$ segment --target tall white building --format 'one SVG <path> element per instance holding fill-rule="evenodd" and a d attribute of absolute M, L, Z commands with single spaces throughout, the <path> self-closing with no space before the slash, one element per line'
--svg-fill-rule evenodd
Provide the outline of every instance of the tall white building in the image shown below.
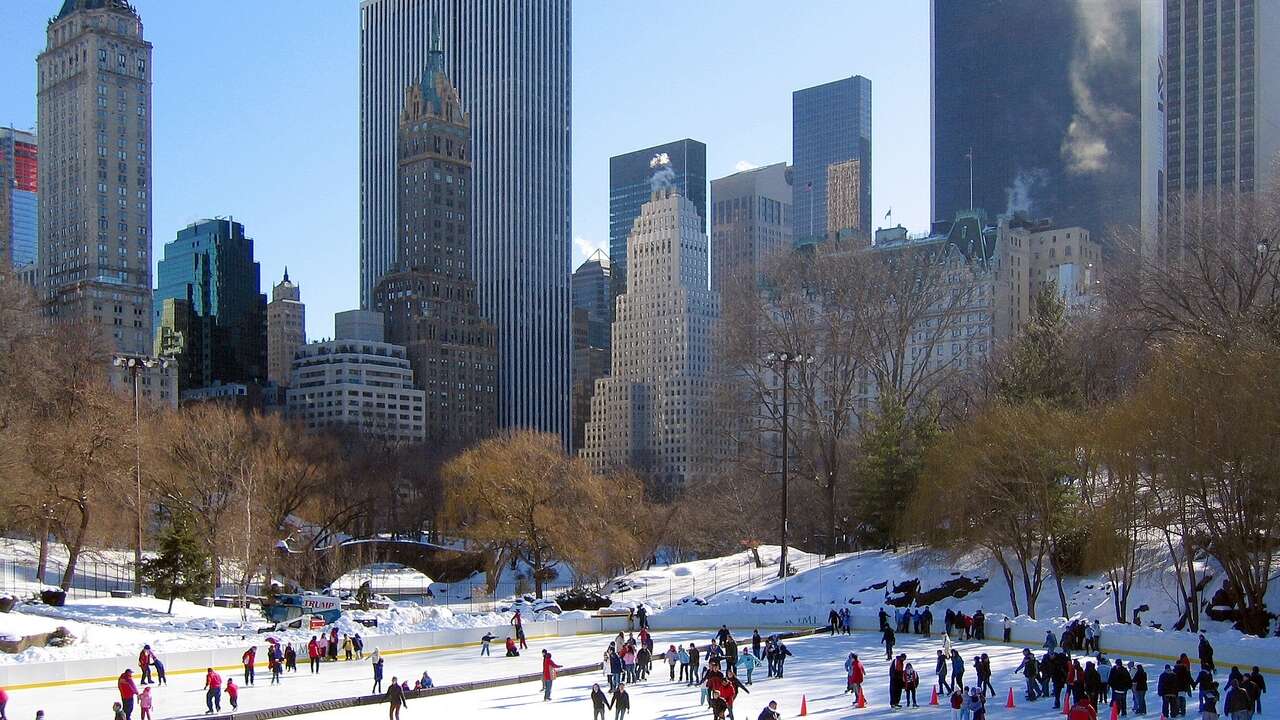
<path fill-rule="evenodd" d="M 708 288 L 708 238 L 701 230 L 702 221 L 694 204 L 669 187 L 657 190 L 636 219 L 627 244 L 628 266 L 627 291 L 617 298 L 611 350 L 611 375 L 597 381 L 586 431 L 584 458 L 596 472 L 627 465 L 647 475 L 655 486 L 674 492 L 721 455 L 726 442 L 713 431 L 714 374 L 712 364 L 713 336 L 719 315 L 719 295 Z"/>
<path fill-rule="evenodd" d="M 341 339 L 303 345 L 297 349 L 293 363 L 291 380 L 286 397 L 288 415 L 301 421 L 309 431 L 331 426 L 348 426 L 370 435 L 403 442 L 422 442 L 425 438 L 424 411 L 425 393 L 414 386 L 412 371 L 403 346 L 357 339 Z"/>
<path fill-rule="evenodd" d="M 496 326 L 498 342 L 498 424 L 505 427 L 529 427 L 559 434 L 568 442 L 570 419 L 571 310 L 570 305 L 571 222 L 570 218 L 571 0 L 361 0 L 361 308 L 371 308 L 373 287 L 395 260 L 397 251 L 396 162 L 397 131 L 405 88 L 422 75 L 434 33 L 439 32 L 447 72 L 471 118 L 473 176 L 471 198 L 473 257 L 481 314 Z"/>

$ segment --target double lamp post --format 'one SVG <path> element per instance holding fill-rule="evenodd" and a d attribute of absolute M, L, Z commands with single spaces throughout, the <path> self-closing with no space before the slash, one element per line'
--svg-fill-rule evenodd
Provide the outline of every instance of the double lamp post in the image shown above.
<path fill-rule="evenodd" d="M 168 368 L 168 359 L 126 355 L 115 355 L 112 360 L 114 367 L 126 369 L 132 382 L 135 426 L 135 471 L 136 491 L 135 504 L 136 522 L 134 582 L 134 595 L 141 594 L 142 584 L 143 514 L 142 489 L 141 446 L 142 441 L 140 415 L 140 375 L 143 370 L 159 367 Z"/>
<path fill-rule="evenodd" d="M 765 359 L 765 365 L 776 371 L 780 368 L 782 380 L 782 421 L 781 476 L 782 480 L 779 578 L 786 578 L 788 567 L 788 538 L 788 498 L 789 422 L 789 370 L 794 364 L 811 365 L 815 359 L 811 354 L 784 352 L 770 352 Z"/>

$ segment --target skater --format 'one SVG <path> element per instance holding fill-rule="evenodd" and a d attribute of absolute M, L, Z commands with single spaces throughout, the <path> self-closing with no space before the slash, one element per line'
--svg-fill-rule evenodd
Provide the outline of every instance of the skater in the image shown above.
<path fill-rule="evenodd" d="M 1053 653 L 1057 647 L 1057 639 L 1052 630 L 1046 630 L 1046 637 L 1042 647 L 1050 653 Z"/>
<path fill-rule="evenodd" d="M 829 637 L 835 635 L 840 629 L 841 622 L 839 613 L 834 608 L 829 611 L 828 622 Z"/>
<path fill-rule="evenodd" d="M 481 639 L 481 649 L 480 656 L 490 656 L 490 644 L 492 640 L 496 639 L 496 637 L 490 633 L 486 633 Z"/>
<path fill-rule="evenodd" d="M 233 711 L 238 709 L 238 696 L 239 688 L 235 684 L 233 678 L 228 678 L 226 682 L 226 686 L 225 690 L 231 707 Z"/>
<path fill-rule="evenodd" d="M 904 687 L 905 665 L 905 655 L 900 655 L 892 660 L 890 664 L 889 677 L 889 684 L 890 706 L 895 709 L 901 708 L 901 698 Z"/>
<path fill-rule="evenodd" d="M 138 699 L 138 705 L 140 712 L 140 720 L 152 720 L 153 699 L 150 686 L 142 689 Z M 0 719 L 4 714 L 0 713 Z"/>
<path fill-rule="evenodd" d="M 781 717 L 777 709 L 777 701 L 770 701 L 766 707 L 762 711 L 756 720 L 780 720 Z"/>
<path fill-rule="evenodd" d="M 1116 659 L 1108 678 L 1108 683 L 1112 693 L 1111 702 L 1113 706 L 1117 708 L 1121 717 L 1127 717 L 1128 701 L 1128 694 L 1133 686 L 1132 677 L 1120 659 Z"/>
<path fill-rule="evenodd" d="M 339 645 L 338 632 L 337 627 L 333 627 L 330 632 L 328 646 L 328 658 L 330 662 L 336 662 L 338 658 Z"/>
<path fill-rule="evenodd" d="M 895 643 L 895 633 L 893 629 L 886 625 L 883 630 L 881 643 L 885 646 L 886 656 L 886 660 L 893 660 L 893 647 Z"/>
<path fill-rule="evenodd" d="M 649 627 L 648 618 L 648 613 L 647 609 L 643 604 L 637 608 L 636 615 L 640 627 L 643 633 Z"/>
<path fill-rule="evenodd" d="M 407 705 L 407 698 L 403 687 L 397 682 L 397 678 L 394 675 L 391 679 L 386 695 L 387 700 L 389 704 L 389 720 L 400 720 L 400 711 L 401 707 Z"/>
<path fill-rule="evenodd" d="M 694 643 L 690 643 L 688 648 L 689 664 L 689 685 L 693 685 L 700 681 L 699 677 L 700 661 L 699 651 Z"/>
<path fill-rule="evenodd" d="M 935 671 L 938 679 L 937 686 L 939 694 L 949 694 L 954 690 L 954 686 L 947 681 L 949 673 L 949 663 L 942 650 L 938 650 L 935 666 Z"/>
<path fill-rule="evenodd" d="M 855 707 L 858 700 L 863 696 L 862 684 L 865 680 L 865 668 L 856 654 L 851 653 L 849 659 L 846 663 L 847 673 L 847 691 L 853 695 Z"/>
<path fill-rule="evenodd" d="M 613 705 L 600 687 L 599 683 L 593 684 L 590 696 L 593 708 L 593 720 L 606 720 L 606 710 L 611 709 Z"/>
<path fill-rule="evenodd" d="M 1038 662 L 1029 649 L 1024 648 L 1022 661 L 1020 665 L 1015 669 L 1014 673 L 1022 673 L 1026 682 L 1026 687 L 1025 696 L 1028 701 L 1034 701 L 1038 699 L 1039 695 L 1038 672 Z"/>
<path fill-rule="evenodd" d="M 1004 643 L 1011 643 L 1012 619 L 1006 615 L 1003 620 L 1003 631 L 1002 638 Z"/>
<path fill-rule="evenodd" d="M 614 710 L 614 716 L 615 720 L 622 720 L 630 709 L 630 699 L 625 684 L 619 684 L 619 686 L 613 691 L 611 705 Z"/>
<path fill-rule="evenodd" d="M 254 685 L 255 672 L 256 646 L 250 646 L 248 650 L 242 654 L 243 678 L 243 685 Z M 228 683 L 229 688 L 231 683 Z"/>
<path fill-rule="evenodd" d="M 308 655 L 310 663 L 310 671 L 314 674 L 319 672 L 320 660 L 322 653 L 320 642 L 315 636 L 312 636 L 308 644 Z"/>
<path fill-rule="evenodd" d="M 211 714 L 216 710 L 220 712 L 221 708 L 222 680 L 219 674 L 212 667 L 208 667 L 206 672 L 204 688 L 206 692 L 206 703 L 207 709 L 205 714 Z"/>
<path fill-rule="evenodd" d="M 1177 680 L 1171 665 L 1166 664 L 1164 670 L 1158 678 L 1157 685 L 1157 694 L 1161 697 L 1162 705 L 1161 715 L 1165 718 L 1170 718 L 1176 715 L 1178 693 L 1177 688 Z"/>
<path fill-rule="evenodd" d="M 1068 720 L 1098 720 L 1096 708 L 1090 704 L 1087 697 L 1080 697 L 1073 704 L 1068 714 Z"/>
<path fill-rule="evenodd" d="M 516 634 L 517 640 L 520 644 L 520 649 L 527 649 L 527 646 L 523 638 L 523 620 L 521 611 L 517 609 L 514 614 L 510 622 Z"/>
<path fill-rule="evenodd" d="M 353 637 L 352 642 L 355 653 L 355 658 L 358 660 L 364 660 L 364 655 L 363 651 L 364 641 L 358 632 Z"/>
<path fill-rule="evenodd" d="M 621 683 L 625 665 L 624 661 L 612 647 L 607 651 L 608 673 L 608 680 L 611 693 Z"/>
<path fill-rule="evenodd" d="M 955 688 L 951 691 L 949 700 L 951 709 L 951 716 L 952 720 L 960 720 L 965 702 L 965 697 L 960 688 Z"/>
<path fill-rule="evenodd" d="M 951 658 L 951 685 L 954 689 L 963 687 L 963 678 L 965 670 L 964 662 L 958 651 L 953 648 Z M 969 688 L 965 688 L 966 692 Z"/>
<path fill-rule="evenodd" d="M 762 638 L 759 632 L 758 628 L 753 630 L 752 641 L 752 654 L 754 654 L 758 660 L 763 658 L 761 649 L 762 643 Z"/>
<path fill-rule="evenodd" d="M 1249 681 L 1252 685 L 1251 692 L 1254 698 L 1253 714 L 1261 714 L 1262 710 L 1261 699 L 1261 695 L 1266 693 L 1266 686 L 1264 677 L 1260 672 L 1259 666 L 1254 665 L 1248 677 Z"/>
<path fill-rule="evenodd" d="M 679 672 L 678 681 L 684 682 L 690 684 L 688 681 L 690 678 L 690 657 L 688 652 L 682 645 L 677 652 L 677 657 L 679 665 Z"/>
<path fill-rule="evenodd" d="M 342 645 L 344 660 L 346 661 L 351 661 L 354 657 L 354 643 L 350 636 L 343 634 Z"/>
<path fill-rule="evenodd" d="M 973 633 L 974 639 L 981 640 L 985 640 L 985 623 L 986 617 L 983 610 L 979 608 L 973 619 Z"/>
<path fill-rule="evenodd" d="M 543 661 L 542 666 L 542 673 L 544 701 L 549 701 L 551 697 L 552 684 L 556 676 L 556 671 L 562 667 L 553 661 L 550 652 L 544 648 L 542 652 Z"/>
<path fill-rule="evenodd" d="M 122 709 L 126 720 L 130 720 L 136 697 L 139 691 L 137 686 L 134 681 L 133 676 L 132 669 L 126 669 L 118 678 L 118 687 Z"/>
<path fill-rule="evenodd" d="M 383 677 L 384 671 L 384 661 L 380 655 L 379 651 L 375 649 L 370 657 L 372 665 L 373 675 L 373 682 L 371 694 L 376 694 L 382 692 Z"/>
<path fill-rule="evenodd" d="M 423 689 L 429 689 L 434 687 L 434 682 L 427 670 L 424 670 L 422 676 L 418 682 Z"/>
<path fill-rule="evenodd" d="M 1223 700 L 1223 711 L 1233 720 L 1249 720 L 1253 705 L 1253 701 L 1246 689 L 1242 687 L 1239 681 L 1232 679 Z"/>
<path fill-rule="evenodd" d="M 1201 688 L 1200 701 L 1199 707 L 1201 715 L 1201 720 L 1218 720 L 1217 704 L 1219 699 L 1218 684 L 1210 679 L 1209 683 Z"/>
<path fill-rule="evenodd" d="M 118 701 L 113 703 L 113 714 L 114 720 L 126 720 L 125 715 L 122 708 L 122 704 Z"/>
<path fill-rule="evenodd" d="M 296 672 L 297 670 L 297 652 L 290 641 L 286 646 L 284 653 L 285 667 L 285 671 Z"/>
<path fill-rule="evenodd" d="M 505 640 L 505 657 L 518 657 L 520 654 L 514 640 L 508 636 Z"/>
<path fill-rule="evenodd" d="M 775 642 L 775 649 L 776 677 L 780 679 L 783 678 L 786 657 L 792 656 L 791 652 L 780 639 Z"/>
<path fill-rule="evenodd" d="M 283 660 L 280 648 L 278 643 L 271 645 L 268 651 L 268 656 L 269 670 L 271 674 L 271 679 L 270 684 L 274 685 L 279 684 L 283 668 Z"/>
<path fill-rule="evenodd" d="M 1198 649 L 1198 654 L 1201 666 L 1208 669 L 1212 672 L 1216 672 L 1216 666 L 1214 662 L 1214 649 L 1202 631 L 1199 636 Z"/>
<path fill-rule="evenodd" d="M 994 698 L 995 692 L 990 683 L 991 670 L 985 661 L 983 654 L 974 658 L 973 664 L 977 681 L 977 690 L 985 697 L 988 688 L 991 688 L 991 693 Z"/>
<path fill-rule="evenodd" d="M 916 694 L 919 683 L 919 677 L 911 663 L 906 663 L 903 677 L 903 686 L 905 690 L 905 701 L 908 706 L 914 708 L 918 707 Z M 901 656 L 905 659 L 905 655 Z"/>
<path fill-rule="evenodd" d="M 144 685 L 152 684 L 151 657 L 151 650 L 150 645 L 144 645 L 139 654 L 138 661 L 141 677 L 141 684 Z"/>
<path fill-rule="evenodd" d="M 679 654 L 674 645 L 670 645 L 668 649 L 661 655 L 668 665 L 669 671 L 669 681 L 674 682 L 676 679 L 676 668 L 679 662 Z"/>
<path fill-rule="evenodd" d="M 754 655 L 750 653 L 742 653 L 738 658 L 735 668 L 739 671 L 745 670 L 746 678 L 746 684 L 751 686 L 754 669 L 760 664 L 760 660 Z"/>
<path fill-rule="evenodd" d="M 1147 681 L 1147 675 L 1144 668 L 1141 664 L 1137 664 L 1132 672 L 1133 688 L 1132 687 L 1134 711 L 1136 715 L 1145 716 L 1147 712 L 1146 701 L 1146 695 L 1148 690 Z"/>

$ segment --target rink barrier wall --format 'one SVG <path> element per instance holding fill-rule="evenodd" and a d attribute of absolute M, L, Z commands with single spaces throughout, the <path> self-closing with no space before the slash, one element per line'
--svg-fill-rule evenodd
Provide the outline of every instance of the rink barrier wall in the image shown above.
<path fill-rule="evenodd" d="M 15 690 L 115 680 L 126 668 L 136 668 L 136 655 L 105 658 L 0 665 L 0 687 Z M 376 648 L 383 654 L 390 655 L 431 652 L 479 645 L 481 637 L 488 632 L 503 638 L 514 631 L 509 625 L 365 637 L 365 654 Z M 241 670 L 240 659 L 250 640 L 246 635 L 244 646 L 162 654 L 167 676 L 203 673 L 209 666 L 221 672 Z M 1108 655 L 1173 662 L 1182 651 L 1191 654 L 1195 648 L 1176 636 L 1162 637 L 1158 634 L 1120 637 L 1142 650 L 1121 647 L 1114 632 L 1103 631 L 1103 650 Z M 627 631 L 630 626 L 627 617 L 590 618 L 525 623 L 526 635 L 529 640 Z M 801 627 L 811 628 L 817 624 L 812 616 L 799 618 L 774 608 L 753 612 L 734 612 L 734 629 L 758 628 L 766 634 Z M 649 628 L 655 631 L 708 632 L 708 638 L 725 618 L 708 607 L 706 613 L 678 613 L 666 618 L 663 612 L 649 617 Z M 1015 624 L 1009 645 L 1041 649 L 1046 625 L 1025 621 Z M 1280 675 L 1280 662 L 1259 662 L 1256 657 L 1241 657 L 1236 648 L 1220 648 L 1215 658 L 1219 665 L 1261 666 L 1263 672 Z M 876 617 L 863 608 L 853 616 L 853 630 L 878 634 Z M 997 622 L 985 642 L 1000 645 L 1001 629 Z M 265 652 L 258 653 L 257 671 L 266 674 Z M 254 645 L 264 646 L 266 633 L 253 638 Z M 501 641 L 495 641 L 495 650 L 501 652 Z M 825 630 L 803 631 L 807 635 Z M 823 606 L 822 621 L 828 607 Z"/>

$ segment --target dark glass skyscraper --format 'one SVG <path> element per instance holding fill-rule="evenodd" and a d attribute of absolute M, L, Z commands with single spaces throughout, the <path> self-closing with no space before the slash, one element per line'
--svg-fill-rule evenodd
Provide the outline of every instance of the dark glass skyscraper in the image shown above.
<path fill-rule="evenodd" d="M 263 382 L 267 377 L 265 316 L 266 296 L 260 292 L 260 264 L 253 260 L 253 240 L 245 236 L 243 224 L 227 219 L 201 220 L 178 232 L 176 239 L 166 244 L 157 269 L 155 354 L 178 358 L 180 392 L 217 384 Z"/>
<path fill-rule="evenodd" d="M 705 233 L 707 225 L 707 192 L 706 147 L 704 143 L 688 138 L 615 156 L 610 158 L 610 236 L 609 257 L 612 263 L 612 296 L 616 297 L 626 291 L 626 269 L 627 245 L 634 221 L 640 214 L 641 206 L 650 200 L 653 191 L 652 178 L 661 168 L 655 166 L 654 159 L 665 156 L 672 174 L 669 180 L 679 193 L 695 204 L 702 222 L 701 229 Z"/>
<path fill-rule="evenodd" d="M 963 0 L 933 0 L 931 14 L 933 220 L 950 221 L 960 209 L 983 208 L 996 215 L 1020 212 L 1086 228 L 1102 239 L 1112 229 L 1137 227 L 1144 219 L 1141 198 L 1158 175 L 1160 121 L 1146 112 L 1144 96 L 1149 92 L 1154 108 L 1158 81 L 1158 42 L 1144 46 L 1143 13 L 1160 11 L 1148 0 Z M 1158 140 L 1146 144 L 1143 124 Z M 1154 53 L 1146 64 L 1143 53 Z"/>
<path fill-rule="evenodd" d="M 871 81 L 863 76 L 854 76 L 793 92 L 793 238 L 797 243 L 814 241 L 844 229 L 854 229 L 869 239 L 871 224 L 872 126 Z M 828 178 L 834 171 L 847 180 L 840 183 L 836 191 L 856 196 L 858 228 L 829 227 L 828 204 L 837 199 L 842 205 L 846 199 L 830 195 Z M 856 170 L 851 175 L 837 172 L 843 170 Z M 846 165 L 850 161 L 857 161 L 857 166 Z M 848 203 L 854 203 L 854 197 L 848 197 Z"/>

